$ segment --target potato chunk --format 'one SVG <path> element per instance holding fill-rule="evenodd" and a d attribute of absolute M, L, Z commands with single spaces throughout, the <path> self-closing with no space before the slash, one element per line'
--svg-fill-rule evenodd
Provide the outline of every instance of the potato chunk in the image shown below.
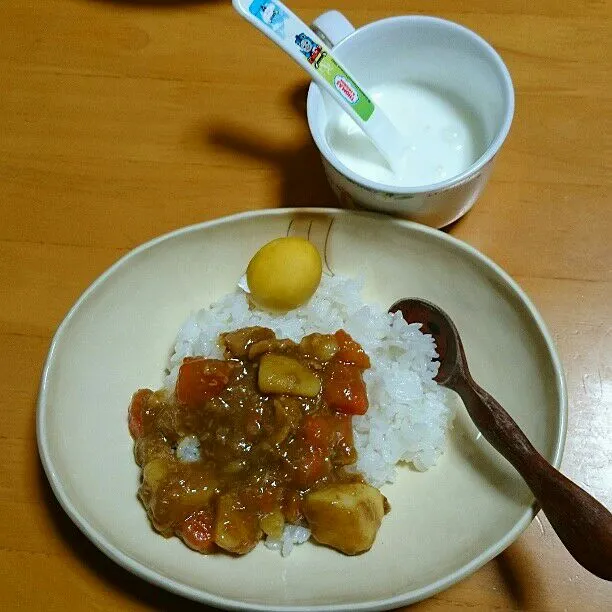
<path fill-rule="evenodd" d="M 389 508 L 386 498 L 375 488 L 367 484 L 353 483 L 351 484 L 329 484 L 308 494 L 304 500 L 302 508 L 314 538 L 321 543 L 334 548 L 348 555 L 353 555 L 369 550 L 374 542 L 383 517 Z"/>
<path fill-rule="evenodd" d="M 229 493 L 221 496 L 218 500 L 216 517 L 214 525 L 214 542 L 220 547 L 231 553 L 240 554 L 246 554 L 255 547 L 261 537 L 262 533 L 257 515 L 248 512 L 244 509 L 235 495 Z"/>
<path fill-rule="evenodd" d="M 321 390 L 321 380 L 304 365 L 296 359 L 284 355 L 266 354 L 261 357 L 258 375 L 258 385 L 261 392 L 266 393 L 286 394 L 295 396 L 316 397 Z"/>
<path fill-rule="evenodd" d="M 260 522 L 260 526 L 264 533 L 274 539 L 280 540 L 283 534 L 284 522 L 284 517 L 282 513 L 279 509 L 275 509 L 261 517 Z"/>
<path fill-rule="evenodd" d="M 154 492 L 166 477 L 172 468 L 172 461 L 163 457 L 156 457 L 148 462 L 143 469 L 143 484 L 148 487 Z"/>

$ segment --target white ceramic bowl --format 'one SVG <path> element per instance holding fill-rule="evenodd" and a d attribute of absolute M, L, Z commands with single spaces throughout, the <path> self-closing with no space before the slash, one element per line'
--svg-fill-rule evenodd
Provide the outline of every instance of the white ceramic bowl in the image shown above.
<path fill-rule="evenodd" d="M 405 605 L 432 595 L 465 577 L 507 547 L 534 517 L 533 497 L 509 464 L 477 434 L 461 406 L 445 454 L 437 466 L 422 474 L 403 467 L 396 483 L 383 489 L 392 506 L 371 552 L 352 558 L 308 542 L 285 558 L 261 546 L 241 559 L 222 554 L 206 556 L 190 551 L 176 538 L 167 540 L 153 532 L 136 495 L 140 470 L 134 462 L 126 415 L 130 395 L 139 387 L 160 387 L 172 340 L 185 317 L 233 289 L 255 250 L 270 239 L 290 233 L 309 235 L 325 254 L 326 269 L 338 274 L 365 276 L 365 297 L 386 306 L 404 296 L 420 296 L 437 303 L 453 317 L 465 341 L 466 351 L 474 377 L 506 407 L 542 454 L 558 467 L 564 441 L 566 422 L 566 395 L 561 365 L 543 321 L 521 289 L 501 269 L 471 247 L 443 233 L 417 224 L 367 213 L 305 209 L 247 213 L 178 230 L 133 250 L 95 281 L 72 308 L 55 335 L 43 373 L 38 405 L 37 430 L 40 455 L 52 488 L 67 514 L 102 551 L 128 570 L 164 588 L 202 602 L 230 609 L 267 610 L 383 610 Z"/>
<path fill-rule="evenodd" d="M 461 173 L 433 184 L 408 187 L 382 183 L 360 175 L 341 161 L 328 142 L 328 125 L 339 112 L 336 104 L 313 83 L 309 87 L 307 102 L 307 118 L 312 137 L 321 154 L 322 163 L 332 189 L 344 207 L 363 208 L 397 216 L 440 228 L 462 217 L 473 205 L 485 187 L 493 168 L 494 160 L 510 129 L 514 112 L 514 90 L 510 75 L 501 57 L 484 39 L 461 25 L 440 18 L 418 15 L 395 16 L 367 24 L 351 32 L 352 27 L 341 14 L 332 11 L 319 17 L 314 24 L 315 29 L 331 42 L 338 42 L 333 48 L 334 56 L 348 68 L 368 91 L 375 92 L 381 84 L 398 83 L 415 83 L 441 94 L 464 110 L 481 132 L 482 150 L 477 160 Z"/>

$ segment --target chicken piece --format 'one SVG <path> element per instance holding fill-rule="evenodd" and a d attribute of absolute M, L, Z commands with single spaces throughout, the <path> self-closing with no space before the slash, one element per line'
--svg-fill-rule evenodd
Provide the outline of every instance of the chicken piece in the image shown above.
<path fill-rule="evenodd" d="M 301 351 L 304 356 L 313 358 L 323 362 L 330 361 L 336 354 L 340 348 L 337 340 L 333 335 L 314 333 L 303 337 L 299 345 Z"/>
<path fill-rule="evenodd" d="M 298 429 L 302 416 L 299 399 L 284 394 L 273 400 L 275 419 L 275 430 L 270 434 L 269 441 L 272 444 L 279 444 L 283 442 L 290 433 L 294 432 Z"/>
<path fill-rule="evenodd" d="M 288 423 L 293 431 L 297 429 L 301 422 L 303 414 L 302 413 L 304 403 L 302 399 L 286 395 L 282 395 L 274 399 L 273 403 L 275 412 L 275 416 L 278 421 L 284 423 Z"/>
<path fill-rule="evenodd" d="M 349 484 L 329 484 L 306 495 L 302 505 L 302 509 L 315 539 L 348 555 L 353 555 L 364 552 L 370 549 L 374 541 L 383 517 L 389 511 L 389 505 L 385 497 L 375 488 L 370 485 L 359 483 Z"/>
<path fill-rule="evenodd" d="M 291 349 L 297 345 L 291 339 L 265 339 L 252 344 L 248 349 L 248 359 L 254 361 L 261 355 L 270 352 L 279 352 L 281 353 Z"/>
<path fill-rule="evenodd" d="M 218 483 L 216 478 L 211 474 L 198 470 L 187 472 L 178 470 L 179 463 L 175 460 L 154 459 L 145 466 L 143 472 L 143 480 L 138 494 L 147 508 L 150 519 L 156 529 L 167 537 L 172 534 L 177 525 L 196 510 L 208 506 L 215 495 Z"/>
<path fill-rule="evenodd" d="M 216 517 L 214 525 L 214 540 L 217 545 L 230 553 L 239 554 L 245 554 L 254 548 L 262 536 L 262 532 L 257 515 L 246 511 L 235 494 L 227 493 L 218 498 Z"/>
<path fill-rule="evenodd" d="M 238 358 L 243 358 L 247 356 L 249 349 L 253 344 L 266 340 L 275 340 L 275 333 L 269 328 L 255 326 L 244 328 L 234 331 L 221 334 L 220 339 L 225 348 L 225 354 L 227 358 L 235 357 Z"/>
<path fill-rule="evenodd" d="M 167 440 L 162 433 L 140 437 L 135 441 L 134 448 L 134 452 L 137 464 L 143 467 L 152 460 L 158 457 L 172 458 L 172 451 Z"/>
<path fill-rule="evenodd" d="M 261 357 L 258 375 L 258 385 L 261 393 L 268 393 L 285 394 L 295 396 L 313 397 L 317 396 L 321 389 L 321 380 L 304 365 L 296 359 L 287 356 L 267 353 Z"/>

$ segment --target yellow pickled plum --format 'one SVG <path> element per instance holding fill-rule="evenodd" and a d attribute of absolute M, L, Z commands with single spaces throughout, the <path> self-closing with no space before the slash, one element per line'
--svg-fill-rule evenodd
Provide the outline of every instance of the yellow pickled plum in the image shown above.
<path fill-rule="evenodd" d="M 261 308 L 276 311 L 288 311 L 306 303 L 315 292 L 320 282 L 322 271 L 322 264 L 320 256 L 315 246 L 306 239 L 295 237 L 286 237 L 273 240 L 262 247 L 250 261 L 247 271 L 247 281 L 253 302 Z"/>

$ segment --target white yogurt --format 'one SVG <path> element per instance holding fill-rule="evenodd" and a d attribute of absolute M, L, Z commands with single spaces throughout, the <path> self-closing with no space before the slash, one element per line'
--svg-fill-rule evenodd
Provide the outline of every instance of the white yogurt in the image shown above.
<path fill-rule="evenodd" d="M 384 159 L 371 142 L 346 113 L 335 113 L 327 127 L 327 140 L 332 150 L 341 162 L 360 176 L 378 182 L 395 186 L 412 187 L 434 184 L 456 176 L 466 170 L 485 152 L 485 136 L 480 122 L 473 112 L 459 101 L 451 100 L 432 88 L 411 83 L 380 84 L 370 92 L 375 102 L 386 114 L 404 138 L 405 150 L 401 172 L 395 173 L 390 170 Z"/>

